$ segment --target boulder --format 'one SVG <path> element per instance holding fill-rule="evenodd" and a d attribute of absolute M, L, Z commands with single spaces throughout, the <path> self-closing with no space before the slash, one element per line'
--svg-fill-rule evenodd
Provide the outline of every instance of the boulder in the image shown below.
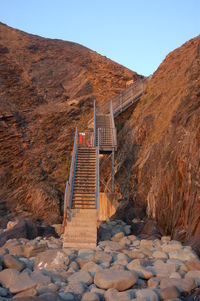
<path fill-rule="evenodd" d="M 3 259 L 4 266 L 7 268 L 15 269 L 19 271 L 19 272 L 23 270 L 26 266 L 25 266 L 24 262 L 23 262 L 11 255 L 8 254 L 4 256 Z"/>
<path fill-rule="evenodd" d="M 69 282 L 67 286 L 63 287 L 60 292 L 62 292 L 67 293 L 67 292 L 78 295 L 81 295 L 86 291 L 87 287 L 84 283 L 76 281 L 73 281 Z"/>
<path fill-rule="evenodd" d="M 35 257 L 35 269 L 57 270 L 61 269 L 62 270 L 67 269 L 67 265 L 69 264 L 69 257 L 61 250 L 47 250 L 47 251 L 40 253 Z"/>
<path fill-rule="evenodd" d="M 162 298 L 162 299 L 166 300 L 164 299 L 169 299 L 178 298 L 180 294 L 180 293 L 177 287 L 175 286 L 170 286 L 172 287 L 168 287 L 160 290 L 160 295 Z"/>
<path fill-rule="evenodd" d="M 100 297 L 94 292 L 87 292 L 85 293 L 84 293 L 82 298 L 81 301 L 100 301 Z"/>
<path fill-rule="evenodd" d="M 13 299 L 15 299 L 19 300 L 19 298 L 21 299 L 23 297 L 32 297 L 37 295 L 37 290 L 33 288 L 26 290 L 16 294 L 15 295 Z"/>
<path fill-rule="evenodd" d="M 28 290 L 36 287 L 37 283 L 31 279 L 31 278 L 28 273 L 23 272 L 23 273 L 17 275 L 16 279 L 11 284 L 9 288 L 11 293 L 14 294 L 20 293 L 20 292 Z"/>
<path fill-rule="evenodd" d="M 0 234 L 0 246 L 3 246 L 5 242 L 9 239 L 18 238 L 23 238 L 32 239 L 36 237 L 37 237 L 38 231 L 37 227 L 33 222 L 28 219 L 23 219 L 25 220 L 19 220 L 17 224 L 13 225 L 13 227 L 8 229 Z"/>
<path fill-rule="evenodd" d="M 96 251 L 95 257 L 95 261 L 99 264 L 106 262 L 107 262 L 111 263 L 113 259 L 111 254 L 106 253 L 104 252 L 98 251 L 97 253 Z"/>
<path fill-rule="evenodd" d="M 4 270 L 0 272 L 0 285 L 1 283 L 4 287 L 9 288 L 12 284 L 13 283 L 17 281 L 19 275 L 19 271 L 18 271 L 15 269 L 4 269 Z"/>
<path fill-rule="evenodd" d="M 118 290 L 113 288 L 109 289 L 108 289 L 105 294 L 105 300 L 108 301 L 130 301 L 132 298 L 128 291 L 122 292 L 118 292 Z"/>
<path fill-rule="evenodd" d="M 161 289 L 168 288 L 174 286 L 176 286 L 180 292 L 184 292 L 189 293 L 195 288 L 197 287 L 196 283 L 195 283 L 194 279 L 188 278 L 189 279 L 184 279 L 166 278 L 162 278 L 160 282 L 160 287 Z"/>
<path fill-rule="evenodd" d="M 200 270 L 192 270 L 194 271 L 190 271 L 185 275 L 185 279 L 194 279 L 198 287 L 199 285 L 200 287 Z"/>
<path fill-rule="evenodd" d="M 119 251 L 123 248 L 122 247 L 118 242 L 112 241 L 110 241 L 106 240 L 108 241 L 103 241 L 98 244 L 103 247 L 108 247 L 110 250 L 115 251 Z"/>
<path fill-rule="evenodd" d="M 136 292 L 136 297 L 139 298 L 146 298 L 146 300 L 151 301 L 159 301 L 160 299 L 158 293 L 157 293 L 152 289 L 146 288 L 148 289 L 144 289 L 138 290 Z"/>
<path fill-rule="evenodd" d="M 94 276 L 96 272 L 101 271 L 102 269 L 102 267 L 95 263 L 91 261 L 91 262 L 86 263 L 82 268 L 82 270 L 89 272 L 92 276 Z"/>
<path fill-rule="evenodd" d="M 70 276 L 68 277 L 68 281 L 71 282 L 81 282 L 86 284 L 89 285 L 93 283 L 93 279 L 87 271 L 85 271 L 81 270 L 81 271 L 76 272 Z"/>
<path fill-rule="evenodd" d="M 103 270 L 96 273 L 94 279 L 94 283 L 99 287 L 104 289 L 115 288 L 120 291 L 123 291 L 129 288 L 134 285 L 137 281 L 138 277 L 136 273 L 128 271 L 118 270 L 112 271 L 114 270 L 107 269 L 109 270 Z"/>

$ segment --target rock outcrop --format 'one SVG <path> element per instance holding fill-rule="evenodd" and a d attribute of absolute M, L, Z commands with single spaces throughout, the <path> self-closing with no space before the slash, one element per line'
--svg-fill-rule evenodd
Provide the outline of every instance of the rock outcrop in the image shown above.
<path fill-rule="evenodd" d="M 64 189 L 70 164 L 75 126 L 83 130 L 92 115 L 93 101 L 94 97 L 100 104 L 118 93 L 125 87 L 128 80 L 138 78 L 137 74 L 87 48 L 75 43 L 42 38 L 38 36 L 30 35 L 0 23 L 0 188 L 0 200 L 8 202 L 9 208 L 18 212 L 27 211 L 32 212 L 34 217 L 42 219 L 50 223 L 56 223 L 60 221 L 60 212 Z"/>
<path fill-rule="evenodd" d="M 156 219 L 166 234 L 170 234 L 175 239 L 186 241 L 193 241 L 198 246 L 200 231 L 200 120 L 200 35 L 185 44 L 168 55 L 164 61 L 153 75 L 147 86 L 146 90 L 135 110 L 119 134 L 119 148 L 117 161 L 118 165 L 117 180 L 120 185 L 123 196 L 133 200 L 134 206 L 139 208 L 145 205 L 148 216 Z"/>

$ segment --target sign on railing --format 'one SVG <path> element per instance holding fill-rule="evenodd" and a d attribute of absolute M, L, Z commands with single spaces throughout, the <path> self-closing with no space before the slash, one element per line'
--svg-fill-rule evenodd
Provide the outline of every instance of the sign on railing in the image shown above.
<path fill-rule="evenodd" d="M 79 147 L 94 147 L 94 133 L 92 132 L 79 132 L 78 137 L 78 143 Z"/>

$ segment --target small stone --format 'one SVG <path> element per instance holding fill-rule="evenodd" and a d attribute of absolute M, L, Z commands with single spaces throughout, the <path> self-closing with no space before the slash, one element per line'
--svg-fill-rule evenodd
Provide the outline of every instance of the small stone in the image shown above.
<path fill-rule="evenodd" d="M 138 238 L 134 235 L 129 235 L 128 238 L 132 243 L 134 241 Z"/>
<path fill-rule="evenodd" d="M 23 270 L 25 268 L 25 264 L 21 261 L 14 257 L 14 256 L 8 254 L 4 256 L 3 259 L 4 264 L 6 268 L 10 268 L 18 270 L 19 272 Z"/>
<path fill-rule="evenodd" d="M 153 245 L 153 241 L 151 240 L 142 239 L 140 243 L 141 247 L 146 247 L 150 249 L 152 249 Z"/>
<path fill-rule="evenodd" d="M 70 276 L 68 277 L 68 281 L 71 282 L 81 282 L 86 284 L 89 285 L 93 283 L 93 279 L 87 271 L 81 271 L 83 270 L 76 272 Z"/>
<path fill-rule="evenodd" d="M 4 270 L 0 272 L 0 282 L 4 287 L 9 288 L 12 284 L 13 283 L 17 281 L 19 275 L 19 271 L 18 271 L 15 269 L 4 269 Z"/>
<path fill-rule="evenodd" d="M 7 288 L 0 287 L 0 297 L 6 297 L 9 293 L 9 292 Z"/>
<path fill-rule="evenodd" d="M 128 264 L 130 260 L 128 256 L 126 254 L 120 253 L 117 255 L 116 263 L 120 265 L 127 265 Z"/>
<path fill-rule="evenodd" d="M 38 254 L 43 252 L 47 250 L 48 250 L 47 243 L 36 243 L 32 244 L 31 246 L 31 244 L 24 246 L 24 256 L 28 258 L 37 256 Z"/>
<path fill-rule="evenodd" d="M 159 251 L 154 251 L 156 252 L 152 252 L 154 253 L 152 254 L 154 258 L 159 259 L 168 259 L 168 257 L 167 253 Z"/>
<path fill-rule="evenodd" d="M 148 288 L 149 287 L 155 288 L 158 287 L 160 283 L 160 279 L 156 277 L 153 277 L 149 279 L 147 283 L 148 284 Z"/>
<path fill-rule="evenodd" d="M 126 254 L 132 259 L 142 259 L 146 257 L 141 251 L 137 250 L 129 250 L 131 251 L 127 251 Z"/>
<path fill-rule="evenodd" d="M 127 238 L 129 237 L 123 237 L 119 242 L 119 244 L 123 247 L 125 247 L 131 245 L 131 241 Z"/>
<path fill-rule="evenodd" d="M 89 262 L 85 264 L 82 268 L 82 270 L 89 272 L 90 272 L 91 275 L 94 276 L 96 272 L 101 271 L 102 269 L 102 267 L 93 262 Z"/>
<path fill-rule="evenodd" d="M 91 290 L 91 292 L 93 292 L 99 295 L 101 300 L 102 298 L 103 300 L 104 293 L 105 295 L 105 290 L 95 287 L 92 287 Z"/>
<path fill-rule="evenodd" d="M 147 280 L 153 277 L 154 275 L 153 271 L 151 271 L 141 266 L 139 261 L 138 260 L 134 260 L 130 262 L 127 266 L 127 267 L 129 270 L 137 272 L 138 276 L 143 279 L 147 279 Z"/>
<path fill-rule="evenodd" d="M 16 277 L 16 281 L 11 284 L 9 288 L 11 293 L 16 294 L 36 287 L 36 284 L 26 272 L 19 274 L 17 278 Z"/>
<path fill-rule="evenodd" d="M 171 278 L 181 279 L 181 275 L 177 272 L 174 272 L 168 277 Z"/>
<path fill-rule="evenodd" d="M 177 241 L 170 241 L 169 243 L 165 244 L 163 244 L 162 249 L 163 251 L 168 253 L 171 252 L 179 250 L 182 250 L 183 248 L 181 243 Z"/>
<path fill-rule="evenodd" d="M 111 250 L 114 251 L 119 251 L 123 248 L 122 247 L 119 243 L 112 241 L 103 241 L 99 243 L 100 246 L 107 247 Z"/>
<path fill-rule="evenodd" d="M 96 273 L 94 279 L 94 283 L 99 287 L 104 289 L 115 288 L 120 291 L 126 290 L 127 289 L 134 285 L 137 281 L 138 277 L 136 273 L 128 271 L 119 270 L 115 270 L 115 272 L 112 271 L 114 270 L 107 269 L 109 270 L 104 270 Z"/>
<path fill-rule="evenodd" d="M 163 243 L 167 243 L 170 242 L 171 238 L 170 236 L 163 236 L 162 235 L 161 240 Z"/>
<path fill-rule="evenodd" d="M 179 297 L 180 293 L 176 286 L 170 286 L 172 287 L 168 287 L 160 290 L 160 294 L 162 298 L 162 299 L 166 300 L 164 299 L 171 299 Z"/>
<path fill-rule="evenodd" d="M 120 232 L 118 233 L 117 233 L 113 236 L 112 236 L 111 240 L 114 241 L 119 242 L 121 238 L 122 239 L 124 236 L 124 232 Z"/>
<path fill-rule="evenodd" d="M 88 292 L 84 293 L 84 294 L 81 300 L 84 301 L 100 301 L 100 299 L 98 295 L 99 294 L 97 294 L 93 292 Z"/>
<path fill-rule="evenodd" d="M 41 287 L 42 286 L 47 285 L 51 283 L 51 280 L 49 276 L 45 275 L 43 275 L 41 271 L 38 270 L 37 272 L 37 270 L 33 272 L 33 274 L 32 272 L 30 276 L 33 281 L 37 284 L 37 286 Z"/>
<path fill-rule="evenodd" d="M 196 260 L 192 261 L 189 261 L 185 262 L 185 264 L 187 268 L 187 269 L 192 271 L 193 270 L 200 270 L 200 261 Z"/>
<path fill-rule="evenodd" d="M 121 225 L 115 225 L 115 226 L 111 228 L 111 235 L 113 236 L 118 233 L 123 232 L 123 226 Z"/>
<path fill-rule="evenodd" d="M 127 234 L 127 236 L 131 234 L 131 225 L 127 225 L 124 227 L 124 232 L 126 236 Z"/>
<path fill-rule="evenodd" d="M 62 287 L 62 292 L 66 293 L 69 292 L 73 294 L 81 295 L 86 291 L 87 287 L 84 283 L 76 281 L 71 281 L 73 282 L 69 282 L 67 286 L 63 288 Z"/>
<path fill-rule="evenodd" d="M 196 270 L 196 272 L 194 269 L 193 271 L 189 271 L 185 276 L 185 279 L 190 279 L 190 278 L 195 280 L 195 281 L 198 287 L 199 285 L 200 287 L 200 270 Z"/>
<path fill-rule="evenodd" d="M 160 284 L 160 288 L 162 289 L 170 287 L 175 286 L 179 289 L 180 292 L 185 292 L 190 293 L 193 289 L 197 287 L 196 283 L 195 283 L 194 279 L 188 278 L 189 279 L 184 279 L 166 278 L 162 278 Z"/>
<path fill-rule="evenodd" d="M 169 257 L 173 259 L 178 259 L 184 261 L 189 261 L 198 260 L 198 258 L 196 254 L 192 251 L 186 249 L 183 249 L 179 250 L 174 250 L 170 252 L 169 253 Z"/>
<path fill-rule="evenodd" d="M 100 264 L 106 262 L 107 262 L 111 263 L 113 259 L 111 254 L 106 253 L 104 252 L 98 251 L 97 253 L 96 251 L 95 258 L 96 263 Z"/>
<path fill-rule="evenodd" d="M 148 289 L 137 290 L 136 293 L 136 297 L 139 298 L 146 298 L 146 300 L 151 301 L 159 301 L 159 297 L 154 290 L 147 288 Z"/>
<path fill-rule="evenodd" d="M 105 300 L 108 301 L 130 301 L 132 299 L 131 296 L 128 291 L 122 292 L 118 292 L 117 289 L 113 288 L 109 289 L 108 289 L 105 294 Z"/>
<path fill-rule="evenodd" d="M 74 295 L 72 293 L 66 292 L 68 293 L 61 292 L 58 294 L 61 298 L 62 299 L 66 301 L 74 301 L 75 299 Z"/>
<path fill-rule="evenodd" d="M 26 290 L 17 294 L 15 294 L 14 299 L 17 298 L 28 297 L 32 297 L 37 295 L 37 290 L 33 288 Z"/>

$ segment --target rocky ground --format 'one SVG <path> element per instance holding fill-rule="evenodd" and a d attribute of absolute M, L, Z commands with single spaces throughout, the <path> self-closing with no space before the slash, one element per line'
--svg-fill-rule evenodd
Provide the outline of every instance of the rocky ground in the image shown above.
<path fill-rule="evenodd" d="M 94 250 L 82 249 L 62 249 L 62 236 L 37 237 L 33 239 L 19 238 L 8 239 L 0 249 L 0 300 L 7 300 L 14 298 L 21 300 L 64 300 L 107 301 L 127 301 L 131 300 L 140 301 L 150 301 L 169 300 L 173 301 L 186 300 L 199 300 L 200 280 L 200 260 L 191 247 L 182 245 L 180 242 L 172 240 L 167 235 L 160 238 L 144 239 L 140 236 L 136 236 L 131 233 L 131 226 L 120 220 L 113 220 L 101 224 L 99 231 L 99 241 L 97 246 Z M 10 222 L 6 229 L 1 231 L 0 235 L 17 228 L 15 222 Z M 61 225 L 55 225 L 58 234 L 61 234 Z"/>

